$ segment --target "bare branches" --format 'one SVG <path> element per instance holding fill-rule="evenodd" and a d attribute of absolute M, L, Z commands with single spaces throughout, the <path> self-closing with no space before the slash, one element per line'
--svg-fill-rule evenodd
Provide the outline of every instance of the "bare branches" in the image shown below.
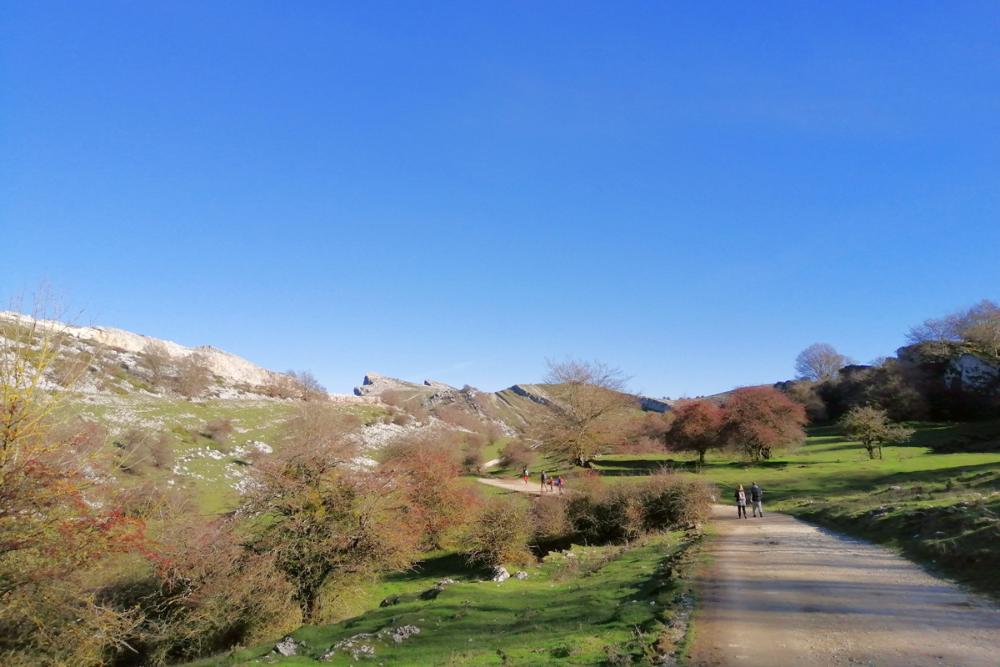
<path fill-rule="evenodd" d="M 832 345 L 825 343 L 815 343 L 801 352 L 796 359 L 795 367 L 800 378 L 816 381 L 823 381 L 835 378 L 843 367 L 852 362 L 849 358 L 837 352 Z"/>

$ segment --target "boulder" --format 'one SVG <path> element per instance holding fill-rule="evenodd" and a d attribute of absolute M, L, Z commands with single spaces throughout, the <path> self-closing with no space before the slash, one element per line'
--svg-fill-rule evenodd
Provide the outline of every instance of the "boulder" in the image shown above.
<path fill-rule="evenodd" d="M 381 601 L 379 606 L 383 608 L 399 604 L 400 600 L 400 596 L 396 595 L 394 596 L 390 596 L 386 598 Z"/>
<path fill-rule="evenodd" d="M 503 582 L 510 578 L 510 574 L 504 567 L 500 566 L 495 566 L 491 574 L 491 580 L 498 583 Z"/>
<path fill-rule="evenodd" d="M 288 635 L 275 645 L 274 651 L 284 657 L 289 657 L 297 655 L 298 650 L 303 644 Z"/>
<path fill-rule="evenodd" d="M 419 595 L 420 599 L 429 600 L 436 599 L 444 589 L 444 586 L 438 584 L 424 591 Z"/>
<path fill-rule="evenodd" d="M 528 578 L 528 574 L 526 572 L 522 571 L 517 571 L 512 577 L 518 580 L 524 580 Z"/>
<path fill-rule="evenodd" d="M 386 633 L 391 640 L 395 643 L 398 644 L 413 636 L 420 634 L 421 631 L 419 627 L 412 625 L 404 625 L 391 629 Z"/>

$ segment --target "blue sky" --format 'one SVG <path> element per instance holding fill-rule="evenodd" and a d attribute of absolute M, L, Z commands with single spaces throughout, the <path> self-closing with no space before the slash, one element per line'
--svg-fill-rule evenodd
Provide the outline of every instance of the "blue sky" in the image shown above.
<path fill-rule="evenodd" d="M 0 296 L 5 302 L 46 282 L 88 323 L 112 325 L 189 344 L 213 344 L 275 369 L 310 369 L 333 391 L 349 391 L 366 370 L 493 389 L 542 378 L 546 358 L 583 357 L 621 366 L 637 390 L 657 395 L 694 395 L 790 377 L 797 352 L 823 340 L 862 362 L 894 351 L 910 325 L 984 298 L 1000 299 L 1000 10 L 996 3 L 673 3 L 217 2 L 123 3 L 109 2 L 4 2 L 0 17 Z"/>

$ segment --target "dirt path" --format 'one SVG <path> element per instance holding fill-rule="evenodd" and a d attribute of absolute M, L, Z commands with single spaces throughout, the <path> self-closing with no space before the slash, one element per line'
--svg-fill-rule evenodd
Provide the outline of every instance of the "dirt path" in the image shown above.
<path fill-rule="evenodd" d="M 540 488 L 540 482 L 536 479 L 532 479 L 526 484 L 519 478 L 504 479 L 504 478 L 481 478 L 476 478 L 479 483 L 522 493 L 534 495 L 542 495 Z M 548 495 L 548 490 L 545 495 Z"/>
<path fill-rule="evenodd" d="M 735 507 L 714 507 L 714 534 L 706 548 L 711 558 L 699 578 L 700 595 L 689 664 L 697 666 L 753 665 L 770 667 L 816 665 L 867 665 L 883 667 L 1000 666 L 1000 609 L 985 599 L 968 593 L 883 548 L 826 532 L 786 515 L 770 513 L 763 519 L 737 520 Z"/>

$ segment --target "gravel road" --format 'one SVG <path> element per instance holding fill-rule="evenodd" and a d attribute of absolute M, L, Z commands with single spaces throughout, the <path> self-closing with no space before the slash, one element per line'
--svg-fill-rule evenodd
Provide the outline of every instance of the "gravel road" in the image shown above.
<path fill-rule="evenodd" d="M 694 623 L 694 635 L 689 664 L 695 666 L 751 665 L 758 667 L 845 665 L 866 665 L 882 667 L 1000 667 L 1000 609 L 988 599 L 973 595 L 883 548 L 825 531 L 785 515 L 770 512 L 764 519 L 737 520 L 735 507 L 714 507 L 713 534 L 706 547 L 710 558 L 698 578 L 700 597 Z"/>

